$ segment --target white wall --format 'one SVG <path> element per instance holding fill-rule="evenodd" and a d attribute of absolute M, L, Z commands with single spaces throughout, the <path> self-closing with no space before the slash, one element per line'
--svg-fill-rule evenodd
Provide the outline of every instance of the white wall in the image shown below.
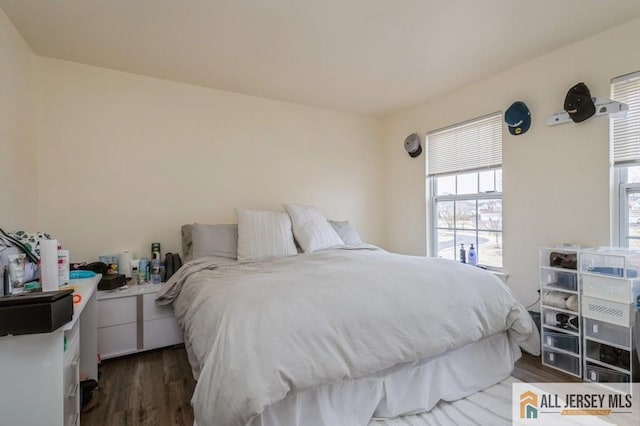
<path fill-rule="evenodd" d="M 366 240 L 380 245 L 383 241 L 383 208 L 382 143 L 380 121 L 368 117 L 313 108 L 241 95 L 53 59 L 38 57 L 38 223 L 41 228 L 60 238 L 75 260 L 91 260 L 100 254 L 132 249 L 138 255 L 150 253 L 150 242 L 161 241 L 163 252 L 180 250 L 180 225 L 186 223 L 236 223 L 234 207 L 277 208 L 284 202 L 298 202 L 316 205 L 330 218 L 351 220 Z"/>
<path fill-rule="evenodd" d="M 0 227 L 8 231 L 24 229 L 35 230 L 37 193 L 36 178 L 36 166 L 35 100 L 34 79 L 35 57 L 28 45 L 17 31 L 4 12 L 0 9 L 0 183 Z"/>
<path fill-rule="evenodd" d="M 594 118 L 579 124 L 573 123 L 549 127 L 544 123 L 548 116 L 562 110 L 565 93 L 575 83 L 585 81 L 594 96 L 609 97 L 611 78 L 640 69 L 640 57 L 637 53 L 640 36 L 640 18 L 628 23 L 543 56 L 418 106 L 394 114 L 385 120 L 385 128 L 387 248 L 393 251 L 422 255 L 426 253 L 425 194 L 425 155 L 412 160 L 401 147 L 405 136 L 413 132 L 423 133 L 497 111 L 503 111 L 515 100 L 524 100 L 532 111 L 533 123 L 528 133 L 514 138 L 503 127 L 503 193 L 504 267 L 510 275 L 508 283 L 524 305 L 532 304 L 537 298 L 538 274 L 538 247 L 574 242 L 583 246 L 609 245 L 610 239 L 609 119 Z"/>

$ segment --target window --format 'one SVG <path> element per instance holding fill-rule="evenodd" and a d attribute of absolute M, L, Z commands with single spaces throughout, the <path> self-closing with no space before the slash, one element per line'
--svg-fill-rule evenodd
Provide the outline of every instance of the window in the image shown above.
<path fill-rule="evenodd" d="M 434 256 L 457 260 L 459 255 L 460 244 L 464 244 L 467 253 L 471 243 L 475 246 L 479 265 L 502 269 L 502 115 L 497 113 L 444 129 L 429 133 L 426 138 L 427 152 L 427 175 L 432 211 L 430 226 L 432 241 L 431 252 Z"/>
<path fill-rule="evenodd" d="M 629 111 L 625 117 L 611 119 L 611 136 L 617 193 L 616 194 L 618 210 L 617 221 L 617 244 L 622 247 L 640 248 L 640 72 L 639 72 L 612 79 L 612 98 L 628 105 Z"/>

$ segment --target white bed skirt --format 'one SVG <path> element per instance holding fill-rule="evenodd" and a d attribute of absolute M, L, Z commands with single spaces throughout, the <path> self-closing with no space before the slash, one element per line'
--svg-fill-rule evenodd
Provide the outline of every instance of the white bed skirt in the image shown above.
<path fill-rule="evenodd" d="M 514 364 L 522 356 L 516 340 L 509 337 L 507 332 L 502 332 L 479 341 L 435 357 L 415 362 L 403 364 L 364 378 L 325 385 L 294 394 L 265 409 L 261 415 L 252 419 L 248 426 L 322 426 L 326 425 L 341 426 L 366 425 L 374 418 L 390 418 L 429 411 L 441 400 L 450 401 L 457 400 L 502 381 L 511 374 Z"/>

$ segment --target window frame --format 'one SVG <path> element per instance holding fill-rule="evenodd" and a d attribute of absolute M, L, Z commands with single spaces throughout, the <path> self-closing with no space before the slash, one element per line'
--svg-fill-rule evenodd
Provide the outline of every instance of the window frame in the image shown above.
<path fill-rule="evenodd" d="M 627 248 L 630 239 L 640 240 L 640 237 L 636 237 L 630 238 L 629 225 L 629 195 L 633 193 L 640 193 L 640 182 L 628 182 L 629 178 L 628 171 L 630 167 L 636 167 L 640 166 L 640 159 L 628 161 L 620 161 L 616 164 L 615 160 L 614 139 L 614 122 L 610 120 L 609 129 L 610 153 L 610 165 L 613 169 L 613 193 L 612 234 L 612 243 L 614 246 Z M 636 71 L 611 79 L 610 92 L 612 100 L 614 97 L 614 86 L 629 80 L 637 79 L 640 75 L 640 71 Z"/>
<path fill-rule="evenodd" d="M 454 233 L 454 258 L 459 261 L 456 236 L 458 231 L 474 231 L 476 250 L 479 251 L 477 244 L 481 232 L 493 232 L 489 229 L 479 229 L 479 219 L 478 202 L 484 200 L 499 200 L 503 207 L 503 180 L 497 192 L 498 187 L 495 172 L 499 170 L 502 176 L 503 164 L 502 158 L 503 142 L 503 125 L 504 115 L 502 111 L 496 111 L 491 113 L 425 133 L 426 156 L 425 160 L 426 172 L 426 206 L 429 211 L 426 216 L 427 228 L 427 255 L 431 257 L 438 257 L 438 230 L 445 229 L 438 226 L 438 211 L 437 206 L 439 202 L 453 201 L 455 206 L 456 202 L 467 201 L 475 201 L 475 226 L 473 230 L 455 227 L 450 228 Z M 461 140 L 476 143 L 475 139 L 469 139 L 465 132 L 467 127 L 477 125 L 483 121 L 487 121 L 488 128 L 483 130 L 478 129 L 483 138 L 477 139 L 477 144 L 487 149 L 488 156 L 480 156 L 483 160 L 473 163 L 462 161 L 457 169 L 453 168 L 446 170 L 430 170 L 430 159 L 433 155 L 430 151 L 429 138 L 433 136 L 439 136 L 448 131 L 461 131 Z M 471 173 L 477 173 L 476 192 L 463 194 L 458 194 L 458 177 Z M 437 188 L 438 177 L 455 176 L 455 194 L 438 195 Z M 494 171 L 494 181 L 493 190 L 480 192 L 481 172 Z M 482 254 L 478 253 L 479 266 L 501 273 L 504 269 L 504 254 L 501 253 L 501 267 L 484 264 Z M 502 250 L 504 242 L 504 213 L 501 207 L 500 219 L 500 230 L 495 232 L 500 232 Z M 493 132 L 495 137 L 499 139 L 499 145 L 493 143 L 498 139 L 486 139 L 486 131 Z M 436 148 L 441 147 L 441 140 L 436 139 Z M 491 153 L 497 154 L 500 162 L 495 162 L 495 158 Z M 445 157 L 451 155 L 452 151 L 444 151 Z M 460 140 L 454 139 L 453 150 Z M 499 147 L 499 152 L 494 150 Z M 454 219 L 456 214 L 454 209 Z"/>
<path fill-rule="evenodd" d="M 430 206 L 429 231 L 432 235 L 430 242 L 429 253 L 430 257 L 438 257 L 438 241 L 437 234 L 438 230 L 443 228 L 438 227 L 438 214 L 437 203 L 445 201 L 474 201 L 499 199 L 502 204 L 503 198 L 503 192 L 493 191 L 480 192 L 469 194 L 455 194 L 437 195 L 437 179 L 446 175 L 435 176 L 427 177 L 429 190 Z M 475 231 L 476 239 L 476 250 L 478 250 L 477 244 L 479 232 L 500 232 L 503 242 L 504 232 L 503 226 L 505 214 L 501 213 L 501 227 L 500 231 L 481 230 L 478 226 L 478 214 L 475 215 L 475 227 L 473 230 L 454 227 L 450 228 L 454 233 L 454 250 L 456 250 L 456 260 L 458 260 L 457 251 L 458 244 L 455 240 L 455 234 L 457 230 Z M 479 189 L 480 173 L 484 171 L 502 171 L 502 167 L 494 167 L 472 171 L 463 171 L 453 174 L 449 174 L 445 176 L 458 176 L 470 173 L 477 173 L 477 184 Z M 483 264 L 481 255 L 478 256 L 480 261 L 478 265 L 490 270 L 497 271 L 503 271 L 504 267 L 504 257 L 502 257 L 502 267 L 499 267 Z M 457 191 L 457 178 L 456 180 L 456 193 Z M 478 208 L 476 203 L 476 213 Z"/>
<path fill-rule="evenodd" d="M 614 204 L 616 207 L 616 212 L 614 215 L 614 229 L 615 229 L 613 241 L 614 246 L 628 248 L 629 239 L 640 240 L 640 237 L 630 237 L 628 230 L 629 220 L 628 195 L 634 193 L 640 193 L 640 182 L 627 183 L 628 177 L 627 167 L 619 167 L 614 170 L 614 181 L 615 189 Z"/>

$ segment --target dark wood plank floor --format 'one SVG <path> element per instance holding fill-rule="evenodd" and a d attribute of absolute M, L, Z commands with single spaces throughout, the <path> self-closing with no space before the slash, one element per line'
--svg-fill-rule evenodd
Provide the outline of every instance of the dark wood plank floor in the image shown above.
<path fill-rule="evenodd" d="M 104 361 L 100 368 L 99 387 L 95 406 L 81 415 L 81 425 L 120 426 L 134 426 L 193 425 L 193 413 L 190 403 L 195 384 L 183 345 Z"/>
<path fill-rule="evenodd" d="M 185 426 L 193 424 L 193 414 L 190 401 L 195 384 L 183 345 L 104 361 L 100 369 L 101 373 L 97 393 L 96 406 L 82 414 L 81 421 L 82 426 L 155 426 L 172 425 Z M 542 365 L 539 357 L 524 354 L 516 365 L 513 376 L 524 382 L 553 382 L 580 381 L 578 379 Z"/>

